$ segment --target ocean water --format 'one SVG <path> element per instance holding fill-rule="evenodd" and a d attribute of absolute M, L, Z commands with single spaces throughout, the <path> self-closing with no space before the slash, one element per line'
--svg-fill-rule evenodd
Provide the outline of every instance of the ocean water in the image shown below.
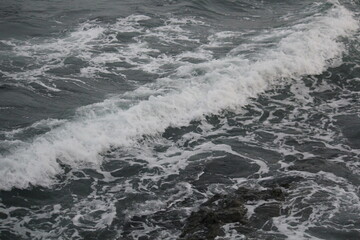
<path fill-rule="evenodd" d="M 98 1 L 0 0 L 0 240 L 28 239 L 178 239 L 188 217 L 203 203 L 216 194 L 230 194 L 238 188 L 263 189 L 280 186 L 285 193 L 285 200 L 279 204 L 280 214 L 266 207 L 273 202 L 250 202 L 246 204 L 252 231 L 241 231 L 238 223 L 224 224 L 221 239 L 360 239 L 360 73 L 359 2 L 350 0 L 291 1 L 287 0 L 148 0 Z"/>

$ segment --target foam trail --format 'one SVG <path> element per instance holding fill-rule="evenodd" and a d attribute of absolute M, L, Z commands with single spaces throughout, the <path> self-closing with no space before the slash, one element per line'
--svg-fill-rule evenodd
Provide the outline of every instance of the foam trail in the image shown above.
<path fill-rule="evenodd" d="M 158 91 L 160 87 L 173 88 L 165 94 L 150 97 L 128 108 L 119 108 L 115 100 L 110 99 L 101 104 L 97 104 L 87 107 L 83 114 L 75 121 L 70 121 L 36 138 L 32 141 L 14 149 L 10 149 L 11 153 L 1 157 L 0 170 L 0 189 L 7 190 L 14 188 L 26 188 L 32 185 L 49 186 L 54 182 L 54 177 L 62 171 L 57 159 L 74 167 L 85 165 L 101 164 L 102 158 L 98 154 L 112 147 L 130 146 L 143 136 L 160 133 L 170 126 L 180 126 L 187 125 L 191 120 L 199 119 L 208 114 L 216 114 L 225 109 L 234 109 L 247 103 L 251 97 L 255 97 L 269 87 L 283 79 L 298 77 L 304 75 L 319 74 L 328 67 L 332 59 L 339 58 L 345 50 L 345 46 L 336 39 L 348 36 L 357 29 L 358 25 L 349 11 L 339 5 L 335 5 L 323 16 L 312 17 L 310 21 L 296 25 L 289 29 L 289 34 L 282 39 L 275 48 L 262 51 L 255 60 L 248 60 L 238 56 L 230 56 L 222 59 L 180 67 L 177 72 L 172 78 L 159 80 L 154 89 Z M 110 109 L 108 111 L 96 112 L 99 107 Z M 144 89 L 140 89 L 131 95 L 142 94 Z"/>

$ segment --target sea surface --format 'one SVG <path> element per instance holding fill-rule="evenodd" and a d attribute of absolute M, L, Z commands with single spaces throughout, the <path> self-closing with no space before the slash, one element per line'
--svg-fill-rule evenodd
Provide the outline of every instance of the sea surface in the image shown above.
<path fill-rule="evenodd" d="M 241 222 L 221 224 L 222 234 L 217 240 L 244 239 L 293 239 L 360 240 L 360 46 L 359 21 L 360 3 L 356 0 L 319 0 L 313 1 L 265 0 L 45 0 L 0 0 L 0 240 L 78 239 L 125 240 L 179 239 L 187 220 L 205 202 L 216 194 L 230 195 L 240 187 L 257 190 L 279 187 L 284 193 L 284 201 L 268 200 L 246 202 L 247 218 L 251 225 L 247 231 L 241 231 Z"/>

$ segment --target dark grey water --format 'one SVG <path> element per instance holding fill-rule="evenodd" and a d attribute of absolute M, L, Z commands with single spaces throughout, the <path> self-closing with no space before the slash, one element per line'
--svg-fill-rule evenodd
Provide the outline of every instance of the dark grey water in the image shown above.
<path fill-rule="evenodd" d="M 204 202 L 216 194 L 231 194 L 240 187 L 257 190 L 280 188 L 286 197 L 281 201 L 273 199 L 244 202 L 247 209 L 246 222 L 221 223 L 222 234 L 215 239 L 360 239 L 359 159 L 360 137 L 359 94 L 360 88 L 358 14 L 358 3 L 351 1 L 201 1 L 12 1 L 0 0 L 0 239 L 176 239 L 180 236 L 188 218 Z"/>

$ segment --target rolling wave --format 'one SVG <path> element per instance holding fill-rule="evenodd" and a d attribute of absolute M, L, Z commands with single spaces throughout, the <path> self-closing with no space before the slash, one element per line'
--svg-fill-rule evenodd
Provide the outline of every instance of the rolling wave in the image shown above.
<path fill-rule="evenodd" d="M 46 133 L 38 136 L 29 142 L 23 142 L 9 149 L 9 153 L 1 155 L 0 168 L 0 189 L 7 190 L 14 188 L 27 188 L 31 185 L 49 187 L 54 183 L 56 175 L 62 173 L 61 163 L 67 164 L 74 168 L 85 166 L 99 166 L 102 162 L 101 153 L 113 147 L 124 147 L 134 145 L 145 135 L 154 135 L 164 132 L 167 127 L 178 127 L 186 125 L 191 121 L 201 119 L 206 115 L 222 113 L 220 111 L 238 109 L 247 104 L 251 98 L 256 97 L 267 89 L 284 81 L 302 76 L 319 74 L 341 58 L 346 49 L 341 39 L 349 36 L 359 28 L 350 11 L 336 3 L 324 13 L 313 15 L 292 26 L 275 29 L 266 35 L 258 35 L 257 39 L 270 38 L 276 36 L 280 39 L 272 46 L 263 48 L 259 45 L 254 46 L 254 53 L 250 59 L 240 51 L 235 50 L 226 56 L 195 64 L 183 64 L 177 68 L 175 73 L 143 86 L 134 91 L 91 105 L 78 109 L 78 116 L 73 120 L 69 120 Z M 254 42 L 258 41 L 255 36 Z"/>

